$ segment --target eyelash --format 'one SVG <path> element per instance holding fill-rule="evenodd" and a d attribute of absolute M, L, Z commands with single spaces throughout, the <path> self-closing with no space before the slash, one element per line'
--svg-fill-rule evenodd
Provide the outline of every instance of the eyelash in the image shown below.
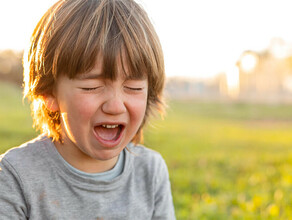
<path fill-rule="evenodd" d="M 129 89 L 135 91 L 140 91 L 144 89 L 142 88 L 130 87 L 126 87 L 124 88 Z M 100 87 L 95 87 L 93 88 L 81 88 L 82 90 L 87 91 L 92 91 L 97 89 Z"/>
<path fill-rule="evenodd" d="M 143 90 L 143 88 L 129 87 L 126 86 L 125 88 L 128 89 L 135 91 L 139 91 Z"/>
<path fill-rule="evenodd" d="M 98 89 L 100 87 L 95 87 L 93 88 L 80 88 L 85 91 L 90 91 Z"/>

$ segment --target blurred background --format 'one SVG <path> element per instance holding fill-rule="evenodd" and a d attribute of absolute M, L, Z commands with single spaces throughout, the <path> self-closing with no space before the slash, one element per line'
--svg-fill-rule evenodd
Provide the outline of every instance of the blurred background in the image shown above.
<path fill-rule="evenodd" d="M 145 145 L 160 152 L 168 164 L 177 219 L 290 219 L 292 215 L 292 59 L 292 24 L 291 1 L 285 0 L 200 0 L 139 0 L 148 13 L 160 37 L 165 56 L 167 80 L 165 93 L 168 105 L 167 114 L 164 120 L 153 119 L 145 130 Z M 0 1 L 0 153 L 31 139 L 39 134 L 33 130 L 28 102 L 22 100 L 22 54 L 34 27 L 43 14 L 56 0 Z"/>

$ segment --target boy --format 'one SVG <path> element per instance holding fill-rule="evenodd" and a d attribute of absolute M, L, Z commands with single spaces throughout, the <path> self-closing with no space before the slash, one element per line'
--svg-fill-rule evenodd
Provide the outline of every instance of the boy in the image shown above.
<path fill-rule="evenodd" d="M 142 128 L 147 121 L 148 117 L 154 110 L 163 111 L 162 93 L 164 81 L 164 67 L 162 51 L 158 38 L 144 10 L 132 0 L 60 0 L 47 11 L 34 30 L 29 49 L 24 57 L 24 94 L 31 102 L 34 124 L 43 134 L 37 138 L 4 154 L 0 163 L 0 211 L 1 219 L 169 219 L 175 219 L 167 167 L 163 159 L 159 154 L 144 147 L 134 145 L 140 142 L 142 135 Z"/>

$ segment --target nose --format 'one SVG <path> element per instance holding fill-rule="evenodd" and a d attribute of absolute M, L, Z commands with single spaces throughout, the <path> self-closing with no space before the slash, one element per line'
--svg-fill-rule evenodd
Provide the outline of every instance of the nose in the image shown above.
<path fill-rule="evenodd" d="M 121 114 L 126 112 L 126 107 L 123 98 L 118 93 L 114 93 L 116 94 L 113 94 L 109 97 L 106 100 L 103 104 L 102 106 L 102 110 L 104 113 L 112 115 L 116 115 Z"/>

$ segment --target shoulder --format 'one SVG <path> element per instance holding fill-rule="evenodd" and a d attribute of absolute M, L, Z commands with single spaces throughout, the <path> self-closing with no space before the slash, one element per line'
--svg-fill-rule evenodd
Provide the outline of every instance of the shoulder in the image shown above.
<path fill-rule="evenodd" d="M 157 163 L 161 163 L 165 161 L 164 160 L 160 153 L 154 150 L 148 148 L 143 145 L 138 145 L 130 144 L 130 146 L 128 148 L 130 154 L 132 154 L 137 162 L 146 163 L 153 162 Z"/>
<path fill-rule="evenodd" d="M 44 154 L 44 149 L 50 140 L 46 137 L 44 136 L 40 136 L 36 138 L 17 147 L 15 147 L 9 150 L 5 153 L 1 155 L 0 156 L 0 164 L 13 168 L 14 170 L 23 169 L 29 169 L 31 163 L 36 163 L 34 166 L 38 163 L 42 162 L 41 161 L 40 158 L 45 155 Z"/>
<path fill-rule="evenodd" d="M 135 170 L 138 170 L 151 173 L 154 175 L 159 175 L 163 173 L 168 173 L 167 167 L 165 161 L 159 152 L 156 151 L 148 148 L 142 145 L 135 145 L 131 144 L 128 148 L 128 154 L 133 160 L 133 165 Z"/>

